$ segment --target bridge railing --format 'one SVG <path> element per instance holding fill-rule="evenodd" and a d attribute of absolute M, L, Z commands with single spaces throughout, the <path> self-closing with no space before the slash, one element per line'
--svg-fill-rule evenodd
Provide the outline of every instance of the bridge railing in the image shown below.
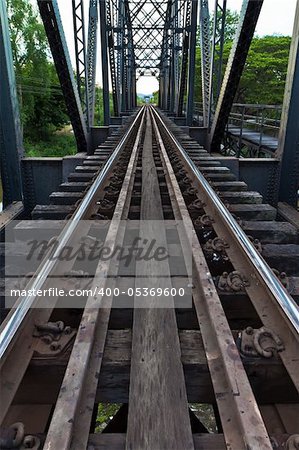
<path fill-rule="evenodd" d="M 278 138 L 280 126 L 280 120 L 282 108 L 280 105 L 268 105 L 246 104 L 234 104 L 231 112 L 227 126 L 227 132 L 231 132 L 234 127 L 238 133 L 240 144 L 243 142 L 244 132 L 250 130 L 258 134 L 258 145 L 259 149 L 263 146 L 265 138 L 270 137 Z"/>
<path fill-rule="evenodd" d="M 281 113 L 282 109 L 282 105 L 270 105 L 248 104 L 234 103 L 230 114 L 226 129 L 226 134 L 233 134 L 238 140 L 238 146 L 241 150 L 245 138 L 244 133 L 246 133 L 246 137 L 248 137 L 248 131 L 252 131 L 254 138 L 258 153 L 262 147 L 266 147 L 267 141 L 270 137 L 277 139 L 279 134 Z M 201 103 L 195 103 L 194 114 L 194 119 L 198 125 L 202 125 L 202 120 L 203 112 Z"/>

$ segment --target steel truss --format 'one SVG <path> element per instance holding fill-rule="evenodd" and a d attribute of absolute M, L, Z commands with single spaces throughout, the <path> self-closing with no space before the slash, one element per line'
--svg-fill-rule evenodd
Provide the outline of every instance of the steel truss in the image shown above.
<path fill-rule="evenodd" d="M 87 64 L 88 96 L 88 101 L 89 123 L 91 127 L 94 123 L 95 99 L 96 75 L 97 51 L 97 47 L 98 15 L 98 0 L 90 0 L 89 7 L 88 39 L 87 52 Z"/>
<path fill-rule="evenodd" d="M 204 126 L 208 126 L 209 119 L 210 97 L 210 75 L 211 53 L 210 26 L 210 22 L 209 7 L 208 0 L 200 0 L 200 38 L 201 60 L 201 68 L 202 90 L 203 117 L 203 122 Z"/>
<path fill-rule="evenodd" d="M 87 151 L 87 130 L 79 95 L 75 80 L 71 63 L 58 7 L 57 0 L 38 0 L 38 4 L 45 29 L 49 42 L 55 65 L 62 89 L 68 112 L 73 128 L 79 151 Z"/>
<path fill-rule="evenodd" d="M 264 0 L 244 0 L 241 12 L 240 19 L 234 42 L 227 65 L 224 77 L 211 128 L 210 137 L 210 146 L 212 151 L 219 151 L 222 139 L 225 132 L 225 128 L 239 83 L 251 43 L 262 6 Z"/>
<path fill-rule="evenodd" d="M 85 31 L 84 8 L 84 4 L 83 0 L 72 0 L 73 21 L 74 31 L 75 54 L 76 58 L 76 64 L 77 86 L 80 99 L 87 127 L 89 127 L 89 118 L 88 80 L 88 74 L 86 56 L 86 44 Z"/>
<path fill-rule="evenodd" d="M 209 88 L 209 107 L 208 114 L 207 125 L 210 126 L 210 122 L 214 114 L 216 105 L 219 97 L 222 81 L 223 52 L 224 44 L 225 32 L 226 16 L 227 4 L 227 0 L 215 0 L 214 18 L 213 29 L 212 45 L 211 64 Z"/>

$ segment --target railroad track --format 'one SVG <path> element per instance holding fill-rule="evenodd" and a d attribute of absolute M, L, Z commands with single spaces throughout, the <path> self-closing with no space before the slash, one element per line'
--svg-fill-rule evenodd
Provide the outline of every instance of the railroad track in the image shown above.
<path fill-rule="evenodd" d="M 34 230 L 48 230 L 47 221 L 58 235 L 55 252 L 67 244 L 78 245 L 82 243 L 91 251 L 91 246 L 101 230 L 102 245 L 113 249 L 130 246 L 137 230 L 142 240 L 152 235 L 161 248 L 166 244 L 174 254 L 174 260 L 158 262 L 163 277 L 154 271 L 158 263 L 140 261 L 127 268 L 119 260 L 107 259 L 93 261 L 91 276 L 80 261 L 46 258 L 27 287 L 43 288 L 53 286 L 53 275 L 68 275 L 55 279 L 55 286 L 62 288 L 80 278 L 87 278 L 92 291 L 100 286 L 103 290 L 83 299 L 83 306 L 61 304 L 61 298 L 43 298 L 43 308 L 34 296 L 20 298 L 4 320 L 1 328 L 2 446 L 17 438 L 31 448 L 60 449 L 212 449 L 297 449 L 299 428 L 298 298 L 299 294 L 298 230 L 293 225 L 277 220 L 276 209 L 262 203 L 262 198 L 257 192 L 249 192 L 245 183 L 237 181 L 232 173 L 162 114 L 151 107 L 144 107 L 137 112 L 124 127 L 83 162 L 51 198 L 51 205 L 35 207 L 32 216 L 36 221 L 22 221 L 16 226 L 15 235 L 18 240 L 18 251 L 23 252 L 21 241 Z M 99 403 L 119 404 L 119 410 L 103 432 L 96 433 L 96 420 Z M 217 433 L 209 433 L 206 425 L 189 407 L 194 403 L 211 405 Z M 192 264 L 192 282 L 187 270 L 184 276 L 176 277 L 172 261 L 183 261 L 184 268 Z M 190 304 L 179 304 L 179 291 L 183 287 L 193 300 Z M 152 289 L 153 295 L 136 295 L 144 288 Z"/>

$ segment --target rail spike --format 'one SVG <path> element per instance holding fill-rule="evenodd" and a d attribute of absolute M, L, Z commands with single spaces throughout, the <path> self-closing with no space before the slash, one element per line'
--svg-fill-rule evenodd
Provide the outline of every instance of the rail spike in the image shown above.
<path fill-rule="evenodd" d="M 295 434 L 291 436 L 290 436 L 287 441 L 286 444 L 286 450 L 299 450 L 299 434 Z"/>
<path fill-rule="evenodd" d="M 259 357 L 270 358 L 274 356 L 278 353 L 283 351 L 285 347 L 283 343 L 278 335 L 268 328 L 262 327 L 258 329 L 253 329 L 252 327 L 248 327 L 240 333 L 239 337 L 241 354 L 246 357 Z"/>
<path fill-rule="evenodd" d="M 225 272 L 218 278 L 217 283 L 217 288 L 221 291 L 232 292 L 240 292 L 245 290 L 245 287 L 248 287 L 250 284 L 248 280 L 244 275 L 237 271 L 230 272 L 232 273 Z"/>
<path fill-rule="evenodd" d="M 13 449 L 26 450 L 24 449 L 39 450 L 41 447 L 41 440 L 38 436 L 32 435 L 25 435 L 25 426 L 23 422 L 16 422 L 11 425 L 7 428 L 0 428 L 0 449 Z"/>
<path fill-rule="evenodd" d="M 38 356 L 45 357 L 52 357 L 56 356 L 62 352 L 67 348 L 74 338 L 76 334 L 76 330 L 73 329 L 69 326 L 65 326 L 64 322 L 60 321 L 55 322 L 48 322 L 44 324 L 36 324 L 35 329 L 33 333 L 33 337 L 38 338 L 35 348 L 35 352 Z"/>
<path fill-rule="evenodd" d="M 274 268 L 272 268 L 272 270 L 279 280 L 286 290 L 289 291 L 290 289 L 290 283 L 289 278 L 285 272 L 281 272 L 278 270 Z"/>

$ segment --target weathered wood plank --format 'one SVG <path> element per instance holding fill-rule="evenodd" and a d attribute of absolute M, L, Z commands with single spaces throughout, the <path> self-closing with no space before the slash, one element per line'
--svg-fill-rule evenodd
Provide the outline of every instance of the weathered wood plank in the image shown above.
<path fill-rule="evenodd" d="M 162 298 L 156 297 L 144 297 L 143 301 L 148 302 L 145 309 L 135 300 L 133 327 L 131 368 L 129 402 L 128 427 L 126 442 L 126 450 L 162 449 L 187 450 L 194 448 L 187 402 L 187 397 L 180 350 L 173 300 L 166 309 L 158 308 Z M 152 128 L 148 111 L 142 158 L 142 181 L 141 220 L 154 221 L 163 220 L 162 206 L 152 146 Z M 141 287 L 138 275 L 149 275 L 148 281 L 150 285 L 145 287 L 170 287 L 170 279 L 152 277 L 155 261 L 151 260 L 137 266 L 136 288 Z M 165 232 L 161 231 L 161 243 L 166 242 Z M 167 273 L 168 261 L 164 261 L 164 273 Z M 140 237 L 148 238 L 141 230 Z"/>
<path fill-rule="evenodd" d="M 89 295 L 86 304 L 65 373 L 45 443 L 44 449 L 51 450 L 55 448 L 78 450 L 86 447 L 98 383 L 112 302 L 112 297 L 98 293 L 94 295 Z M 133 176 L 137 158 L 137 151 L 142 129 L 138 127 L 134 145 L 132 149 L 130 159 L 123 182 L 112 220 L 109 226 L 104 245 L 111 249 L 112 254 L 117 245 L 122 245 L 125 231 L 120 219 L 127 219 L 133 183 Z M 98 264 L 91 289 L 98 289 L 100 280 L 102 288 L 114 288 L 118 266 L 117 261 L 111 259 L 104 261 L 100 260 Z M 62 422 L 66 423 L 64 427 L 60 426 Z M 113 277 L 108 277 L 109 272 Z"/>
<path fill-rule="evenodd" d="M 53 192 L 49 197 L 52 204 L 59 205 L 73 205 L 78 201 L 83 199 L 84 194 L 79 192 Z"/>
<path fill-rule="evenodd" d="M 271 221 L 276 219 L 276 209 L 271 206 L 267 204 L 248 205 L 238 204 L 229 205 L 229 211 L 244 220 L 263 221 Z"/>
<path fill-rule="evenodd" d="M 295 227 L 289 223 L 285 222 L 256 221 L 242 221 L 242 227 L 246 234 L 258 239 L 263 243 L 276 244 L 282 244 L 297 243 L 299 235 Z"/>
<path fill-rule="evenodd" d="M 125 444 L 126 434 L 90 434 L 87 450 L 102 450 L 106 449 L 113 450 L 125 450 Z M 195 450 L 227 450 L 223 434 L 193 434 L 194 446 Z M 275 449 L 278 450 L 285 450 L 285 444 L 289 436 L 288 434 L 272 434 L 273 440 L 276 446 Z"/>
<path fill-rule="evenodd" d="M 281 272 L 285 272 L 289 276 L 293 275 L 294 276 L 299 275 L 299 245 L 291 244 L 285 244 L 281 245 L 275 244 L 268 244 L 263 246 L 262 255 L 267 262 L 271 267 L 276 269 Z"/>
<path fill-rule="evenodd" d="M 23 212 L 24 210 L 23 203 L 21 202 L 14 202 L 6 208 L 5 209 L 5 210 L 0 213 L 0 232 L 6 226 L 13 220 L 17 219 Z"/>
<path fill-rule="evenodd" d="M 37 205 L 32 212 L 32 219 L 42 219 L 46 220 L 48 219 L 52 220 L 65 219 L 65 217 L 74 212 L 75 209 L 73 205 Z"/>
<path fill-rule="evenodd" d="M 244 192 L 233 192 L 230 191 L 226 192 L 222 192 L 220 195 L 222 201 L 227 202 L 231 204 L 261 204 L 263 200 L 262 196 L 259 193 L 255 192 L 248 191 Z"/>
<path fill-rule="evenodd" d="M 297 210 L 286 203 L 282 202 L 278 202 L 278 212 L 283 218 L 296 227 L 297 230 L 299 230 L 299 212 Z"/>
<path fill-rule="evenodd" d="M 127 403 L 129 391 L 130 360 L 132 348 L 132 330 L 108 330 L 96 398 L 96 402 Z M 66 354 L 58 358 L 41 360 L 35 357 L 30 365 L 14 401 L 15 404 L 53 404 L 56 400 L 66 367 L 69 355 Z M 213 403 L 215 399 L 212 387 L 201 336 L 199 330 L 181 330 L 179 334 L 182 361 L 185 377 L 188 401 L 196 403 Z M 244 365 L 258 402 L 263 403 L 280 403 L 293 402 L 296 397 L 296 391 L 292 386 L 280 361 L 261 359 L 255 360 L 244 360 Z M 40 381 L 36 386 L 36 379 Z M 234 332 L 235 337 L 238 332 Z"/>

